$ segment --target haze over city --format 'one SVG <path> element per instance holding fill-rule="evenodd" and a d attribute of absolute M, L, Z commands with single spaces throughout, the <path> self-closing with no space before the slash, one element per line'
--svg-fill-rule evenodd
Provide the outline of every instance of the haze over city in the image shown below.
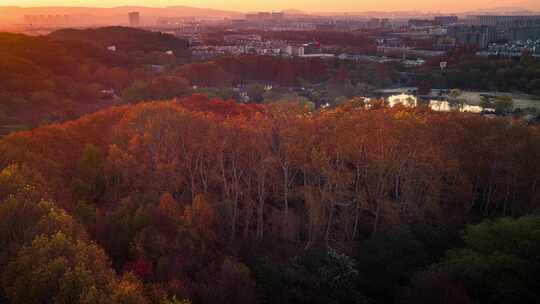
<path fill-rule="evenodd" d="M 273 10 L 296 9 L 311 12 L 317 11 L 336 12 L 371 11 L 376 10 L 404 11 L 419 10 L 425 11 L 458 12 L 473 10 L 500 8 L 520 8 L 534 10 L 540 10 L 540 1 L 532 0 L 489 0 L 469 1 L 465 0 L 447 1 L 418 0 L 412 1 L 385 0 L 377 1 L 371 0 L 367 1 L 347 0 L 328 1 L 324 0 L 315 0 L 311 1 L 295 0 L 290 1 L 284 0 L 267 1 L 263 0 L 233 0 L 229 1 L 215 0 L 118 0 L 104 1 L 100 0 L 1 0 L 0 5 L 13 6 L 65 6 L 98 7 L 130 6 L 135 5 L 141 6 L 158 7 L 181 5 L 228 10 L 246 11 L 257 10 Z"/>

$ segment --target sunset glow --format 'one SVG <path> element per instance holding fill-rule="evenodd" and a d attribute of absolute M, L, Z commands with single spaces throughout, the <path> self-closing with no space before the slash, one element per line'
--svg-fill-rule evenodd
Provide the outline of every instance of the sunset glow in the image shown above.
<path fill-rule="evenodd" d="M 481 9 L 508 7 L 517 7 L 529 9 L 540 9 L 540 1 L 532 0 L 484 0 L 474 1 L 460 0 L 445 2 L 426 0 L 404 1 L 394 0 L 369 1 L 341 0 L 334 1 L 320 0 L 307 1 L 299 0 L 277 0 L 273 1 L 257 0 L 233 0 L 229 1 L 215 0 L 111 0 L 105 1 L 101 0 L 1 0 L 0 5 L 25 6 L 61 6 L 108 7 L 134 5 L 161 7 L 176 5 L 181 5 L 239 11 L 298 9 L 308 11 L 338 11 L 342 12 L 375 10 L 410 11 L 414 10 L 454 12 Z"/>

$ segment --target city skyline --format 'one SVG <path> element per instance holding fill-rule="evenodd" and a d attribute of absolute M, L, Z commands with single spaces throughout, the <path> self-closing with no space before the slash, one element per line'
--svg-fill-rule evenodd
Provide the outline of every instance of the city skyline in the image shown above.
<path fill-rule="evenodd" d="M 110 0 L 106 1 L 92 0 L 2 0 L 0 4 L 4 6 L 36 7 L 49 6 L 78 7 L 106 7 L 129 6 L 159 7 L 176 6 L 182 5 L 201 8 L 207 8 L 245 12 L 249 11 L 268 10 L 274 11 L 295 9 L 310 12 L 350 12 L 373 11 L 421 11 L 444 12 L 459 12 L 496 9 L 498 8 L 540 10 L 540 2 L 532 0 L 517 1 L 513 0 L 481 0 L 473 2 L 462 0 L 457 0 L 451 3 L 435 3 L 429 0 L 422 0 L 410 1 L 406 4 L 396 0 L 367 1 L 361 2 L 350 0 L 339 0 L 332 2 L 321 0 L 314 0 L 308 3 L 297 0 L 288 1 L 284 0 L 278 0 L 270 2 L 259 0 L 250 1 L 242 0 L 231 0 L 226 3 L 218 0 L 151 0 L 147 1 L 139 0 Z"/>

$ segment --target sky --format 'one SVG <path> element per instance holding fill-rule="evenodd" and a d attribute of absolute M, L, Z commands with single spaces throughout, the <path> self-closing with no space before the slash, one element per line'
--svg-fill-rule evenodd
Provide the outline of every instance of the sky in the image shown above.
<path fill-rule="evenodd" d="M 415 10 L 441 12 L 456 12 L 479 9 L 484 9 L 500 7 L 521 7 L 540 11 L 540 0 L 454 0 L 450 1 L 432 0 L 316 0 L 0 0 L 0 6 L 8 5 L 19 6 L 72 6 L 95 7 L 109 7 L 129 5 L 134 5 L 158 7 L 164 7 L 174 5 L 181 5 L 228 10 L 244 11 L 269 10 L 298 9 L 311 12 L 318 11 L 344 12 L 349 11 L 410 11 Z"/>

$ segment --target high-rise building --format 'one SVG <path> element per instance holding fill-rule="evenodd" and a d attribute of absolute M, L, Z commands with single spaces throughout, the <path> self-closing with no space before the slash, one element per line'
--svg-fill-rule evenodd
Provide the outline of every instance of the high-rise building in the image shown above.
<path fill-rule="evenodd" d="M 468 21 L 471 25 L 486 26 L 491 26 L 495 27 L 499 30 L 509 29 L 514 28 L 528 28 L 538 26 L 540 26 L 540 15 L 534 15 L 520 16 L 514 15 L 510 16 L 498 15 L 476 15 L 468 17 Z"/>
<path fill-rule="evenodd" d="M 138 12 L 131 12 L 128 14 L 129 20 L 129 22 L 130 26 L 135 27 L 140 25 L 140 13 Z"/>
<path fill-rule="evenodd" d="M 491 15 L 477 15 L 468 17 L 468 23 L 477 26 L 489 26 L 494 33 L 494 40 L 505 40 L 509 41 L 522 40 L 533 40 L 540 39 L 540 15 L 515 16 Z"/>

